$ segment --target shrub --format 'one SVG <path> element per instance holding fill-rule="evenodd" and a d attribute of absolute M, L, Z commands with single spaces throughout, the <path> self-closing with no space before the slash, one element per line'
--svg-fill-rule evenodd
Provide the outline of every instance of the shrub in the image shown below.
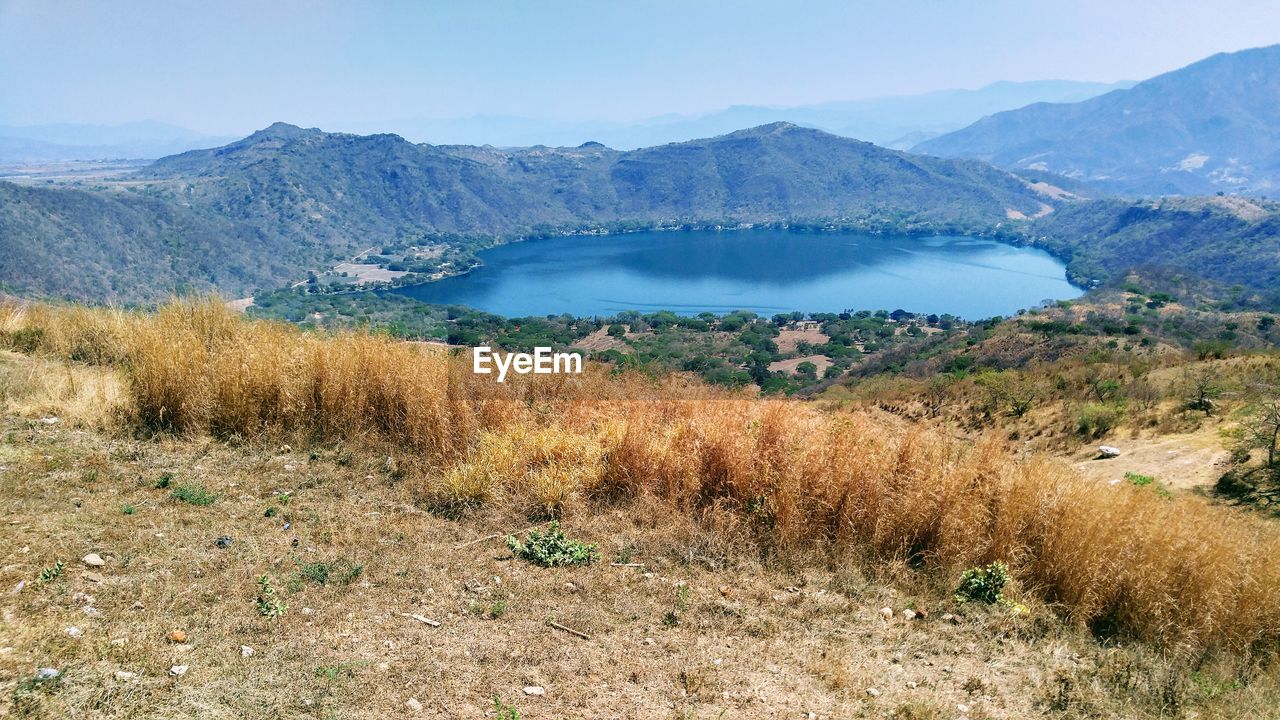
<path fill-rule="evenodd" d="M 598 557 L 597 546 L 568 538 L 560 529 L 558 522 L 552 521 L 545 532 L 530 530 L 525 543 L 521 543 L 513 536 L 507 536 L 505 540 L 508 547 L 514 555 L 534 564 L 549 567 L 590 564 Z"/>
<path fill-rule="evenodd" d="M 1118 426 L 1123 416 L 1123 410 L 1116 405 L 1099 403 L 1089 403 L 1080 408 L 1077 418 L 1077 433 L 1089 438 L 1099 438 Z"/>
<path fill-rule="evenodd" d="M 1009 570 L 1005 563 L 997 561 L 989 564 L 985 568 L 979 567 L 970 568 L 962 573 L 959 585 L 956 591 L 956 598 L 962 602 L 977 601 L 992 604 L 1000 602 L 1002 598 L 1001 594 L 1009 579 Z"/>

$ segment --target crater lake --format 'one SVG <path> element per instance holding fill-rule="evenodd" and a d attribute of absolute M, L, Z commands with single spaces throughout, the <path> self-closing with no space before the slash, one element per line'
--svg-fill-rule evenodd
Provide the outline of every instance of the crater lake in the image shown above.
<path fill-rule="evenodd" d="M 1063 263 L 1042 250 L 977 238 L 949 236 L 914 237 L 841 233 L 807 233 L 770 229 L 722 231 L 655 231 L 606 236 L 571 236 L 511 243 L 484 250 L 479 255 L 484 264 L 469 273 L 393 291 L 430 303 L 464 305 L 508 317 L 537 316 L 566 313 L 577 316 L 610 316 L 626 310 L 723 313 L 744 308 L 765 315 L 794 311 L 895 310 L 953 315 L 971 320 L 1011 314 L 1044 301 L 1074 298 L 1083 292 L 1067 281 Z"/>

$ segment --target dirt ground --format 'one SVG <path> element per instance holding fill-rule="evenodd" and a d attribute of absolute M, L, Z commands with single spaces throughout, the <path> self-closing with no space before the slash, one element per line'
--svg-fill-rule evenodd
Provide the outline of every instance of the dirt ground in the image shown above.
<path fill-rule="evenodd" d="M 591 351 L 602 351 L 613 349 L 624 351 L 629 347 L 622 339 L 608 335 L 608 328 L 604 327 L 589 334 L 585 337 L 574 342 L 572 346 Z"/>
<path fill-rule="evenodd" d="M 777 372 L 794 373 L 799 365 L 804 362 L 812 362 L 817 368 L 817 372 L 820 376 L 833 363 L 830 359 L 822 355 L 811 355 L 792 359 L 773 362 L 769 366 L 770 371 Z"/>
<path fill-rule="evenodd" d="M 1099 459 L 1096 445 L 1090 445 L 1070 457 L 1074 468 L 1087 478 L 1108 481 L 1121 480 L 1130 472 L 1154 477 L 1166 487 L 1187 490 L 1210 488 L 1228 468 L 1230 453 L 1224 449 L 1217 425 L 1213 425 L 1191 433 L 1114 440 L 1100 443 L 1113 446 L 1121 451 L 1120 457 Z"/>
<path fill-rule="evenodd" d="M 798 325 L 800 327 L 781 329 L 775 341 L 780 352 L 785 354 L 796 350 L 799 342 L 806 341 L 814 345 L 821 345 L 829 342 L 829 337 L 823 333 L 817 323 L 805 322 Z"/>

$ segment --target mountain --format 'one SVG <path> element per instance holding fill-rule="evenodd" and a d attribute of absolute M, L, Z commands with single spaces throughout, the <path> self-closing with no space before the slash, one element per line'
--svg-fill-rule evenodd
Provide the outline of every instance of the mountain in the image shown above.
<path fill-rule="evenodd" d="M 56 124 L 22 126 L 0 126 L 0 164 L 10 164 L 121 159 L 153 159 L 197 148 L 218 146 L 230 142 L 232 138 L 209 136 L 177 126 L 151 121 L 141 121 L 117 125 Z"/>
<path fill-rule="evenodd" d="M 166 157 L 100 190 L 0 187 L 0 243 L 5 251 L 0 277 L 9 287 L 39 294 L 99 300 L 155 300 L 181 282 L 235 294 L 297 278 L 331 260 L 371 246 L 436 232 L 512 237 L 540 230 L 595 228 L 610 222 L 741 222 L 831 220 L 916 229 L 992 228 L 1008 218 L 1043 215 L 1056 201 L 1019 177 L 981 162 L 916 156 L 786 123 L 776 123 L 712 138 L 623 152 L 593 142 L 574 148 L 519 148 L 416 145 L 394 135 L 357 136 L 277 124 L 227 146 Z"/>
<path fill-rule="evenodd" d="M 1118 285 L 1132 272 L 1155 281 L 1159 287 L 1185 295 L 1201 294 L 1244 307 L 1280 308 L 1280 202 L 1235 196 L 1179 197 L 1132 201 L 1110 198 L 1061 205 L 1057 211 L 1033 222 L 1027 233 L 1034 243 L 1067 260 L 1069 277 L 1083 285 L 1098 283 Z"/>
<path fill-rule="evenodd" d="M 941 156 L 977 158 L 1005 167 L 1042 169 L 1086 181 L 1117 192 L 1143 195 L 1212 193 L 1217 191 L 1261 195 L 1280 191 L 1280 45 L 1217 55 L 1145 81 L 1127 90 L 1118 90 L 1078 103 L 1040 103 L 986 117 L 966 128 L 917 144 L 912 151 Z"/>
<path fill-rule="evenodd" d="M 32 187 L 0 182 L 0 289 L 39 295 L 103 301 L 125 301 L 160 298 L 180 290 L 237 289 L 269 282 L 294 269 L 295 259 L 277 256 L 272 246 L 253 229 L 210 214 L 203 214 L 167 201 L 125 193 L 93 192 L 68 188 Z"/>
<path fill-rule="evenodd" d="M 664 115 L 633 122 L 586 121 L 578 122 L 495 115 L 429 120 L 404 120 L 394 125 L 407 138 L 438 144 L 490 144 L 498 146 L 523 146 L 539 144 L 575 146 L 587 141 L 597 141 L 614 148 L 631 149 L 724 134 L 741 128 L 786 121 L 903 150 L 923 139 L 960 128 L 986 115 L 1036 102 L 1071 102 L 1089 98 L 1133 83 L 1101 83 L 1053 80 L 1026 82 L 999 82 L 974 90 L 944 90 L 922 94 L 784 107 L 741 105 L 699 115 Z"/>
<path fill-rule="evenodd" d="M 659 221 L 733 220 L 743 222 L 811 218 L 909 219 L 920 222 L 993 224 L 1010 215 L 1043 213 L 1042 197 L 1019 178 L 983 163 L 918 157 L 787 123 L 775 123 L 712 138 L 621 152 L 593 142 L 572 148 L 516 148 L 416 145 L 394 135 L 360 136 L 325 132 L 278 123 L 243 140 L 219 149 L 194 151 L 163 159 L 138 172 L 136 178 L 154 181 L 153 191 L 215 210 L 227 217 L 285 230 L 308 225 L 317 233 L 359 233 L 376 237 L 398 232 L 521 233 L 539 225 L 578 226 L 622 220 Z"/>

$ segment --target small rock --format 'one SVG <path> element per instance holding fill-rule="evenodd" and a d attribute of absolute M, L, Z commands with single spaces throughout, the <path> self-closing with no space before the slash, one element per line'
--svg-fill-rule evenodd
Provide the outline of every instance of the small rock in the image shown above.
<path fill-rule="evenodd" d="M 82 562 L 86 565 L 93 567 L 101 567 L 105 565 L 105 561 L 97 553 L 90 553 L 82 558 Z"/>
<path fill-rule="evenodd" d="M 81 609 L 84 614 L 92 618 L 102 618 L 104 613 L 91 606 L 87 605 Z"/>
<path fill-rule="evenodd" d="M 186 674 L 189 669 L 189 665 L 175 665 L 170 668 L 170 674 L 173 676 L 182 676 Z"/>
<path fill-rule="evenodd" d="M 118 671 L 113 675 L 117 681 L 124 682 L 132 681 L 137 678 L 137 674 L 132 672 L 124 671 Z"/>
<path fill-rule="evenodd" d="M 948 613 L 944 613 L 940 619 L 944 622 L 952 624 L 958 624 L 959 620 L 954 614 Z"/>
<path fill-rule="evenodd" d="M 61 676 L 61 672 L 58 668 L 44 667 L 38 669 L 36 675 L 36 679 L 42 681 L 47 681 L 56 679 Z"/>
<path fill-rule="evenodd" d="M 46 425 L 52 425 L 56 424 L 60 422 L 60 418 L 53 416 L 41 418 L 40 422 Z"/>
<path fill-rule="evenodd" d="M 1113 458 L 1118 457 L 1121 453 L 1120 449 L 1113 446 L 1101 445 L 1098 449 L 1099 456 L 1103 458 Z"/>
<path fill-rule="evenodd" d="M 961 703 L 956 705 L 958 712 L 963 713 L 967 713 L 970 711 L 970 707 L 968 705 Z"/>
<path fill-rule="evenodd" d="M 525 686 L 523 689 L 524 694 L 531 696 L 541 696 L 545 695 L 545 689 L 540 686 Z"/>
<path fill-rule="evenodd" d="M 404 705 L 412 712 L 421 712 L 424 708 L 423 704 L 415 698 L 409 698 Z"/>
<path fill-rule="evenodd" d="M 905 684 L 908 689 L 917 689 L 918 683 L 914 681 L 909 681 Z"/>
<path fill-rule="evenodd" d="M 111 645 L 116 646 L 121 646 L 126 644 L 128 639 L 127 636 L 113 639 L 110 642 Z"/>
<path fill-rule="evenodd" d="M 870 697 L 875 698 L 880 696 L 880 692 L 877 688 L 871 687 L 866 689 L 866 694 Z"/>
<path fill-rule="evenodd" d="M 879 612 L 882 617 L 887 621 L 892 619 L 894 615 L 892 608 L 888 607 L 883 607 Z"/>
<path fill-rule="evenodd" d="M 181 630 L 176 629 L 169 632 L 167 636 L 170 641 L 179 644 L 185 644 L 187 641 L 187 634 Z"/>
<path fill-rule="evenodd" d="M 655 640 L 651 637 L 647 637 L 643 639 L 642 644 L 649 646 L 655 645 Z"/>
<path fill-rule="evenodd" d="M 139 611 L 145 609 L 145 605 L 140 601 L 136 601 L 130 606 L 130 610 Z"/>
<path fill-rule="evenodd" d="M 312 615 L 315 611 L 311 608 L 305 607 L 300 610 L 303 615 Z"/>
<path fill-rule="evenodd" d="M 104 577 L 100 574 L 93 572 L 86 572 L 82 575 L 87 581 L 95 583 L 100 584 L 104 582 Z"/>
<path fill-rule="evenodd" d="M 904 619 L 908 621 L 916 619 L 916 612 L 911 609 L 904 609 L 901 614 Z"/>
<path fill-rule="evenodd" d="M 214 540 L 214 544 L 217 548 L 224 549 L 229 547 L 233 544 L 234 540 L 231 536 L 221 536 Z"/>
<path fill-rule="evenodd" d="M 240 653 L 242 657 L 249 657 L 253 656 L 255 651 L 252 647 L 243 644 L 240 648 Z"/>
<path fill-rule="evenodd" d="M 65 629 L 66 634 L 71 637 L 75 638 L 79 638 L 83 636 L 83 630 L 77 627 L 73 626 Z"/>
<path fill-rule="evenodd" d="M 18 582 L 12 590 L 12 594 L 16 595 L 21 593 L 25 587 L 27 582 L 26 579 Z"/>

